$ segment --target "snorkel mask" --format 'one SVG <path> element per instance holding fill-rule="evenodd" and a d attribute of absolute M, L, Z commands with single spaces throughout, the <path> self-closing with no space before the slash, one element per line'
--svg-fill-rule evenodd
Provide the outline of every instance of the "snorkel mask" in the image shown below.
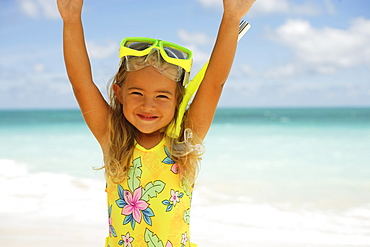
<path fill-rule="evenodd" d="M 119 57 L 122 58 L 121 62 L 121 66 L 123 65 L 126 71 L 136 71 L 148 66 L 153 66 L 163 75 L 172 80 L 178 82 L 183 79 L 183 86 L 187 85 L 192 61 L 192 52 L 186 48 L 170 42 L 150 38 L 134 37 L 122 39 L 120 47 L 120 53 Z"/>

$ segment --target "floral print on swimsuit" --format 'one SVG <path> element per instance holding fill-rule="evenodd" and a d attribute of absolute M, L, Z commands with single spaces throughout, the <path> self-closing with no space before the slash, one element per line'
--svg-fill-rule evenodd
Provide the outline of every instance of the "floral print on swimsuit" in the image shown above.
<path fill-rule="evenodd" d="M 137 144 L 134 153 L 132 164 L 129 170 L 127 178 L 122 182 L 118 184 L 113 183 L 111 179 L 107 179 L 108 215 L 109 236 L 107 237 L 105 246 L 116 247 L 144 247 L 148 246 L 153 247 L 182 247 L 197 246 L 190 243 L 189 225 L 190 219 L 190 206 L 192 189 L 188 190 L 184 189 L 181 182 L 177 164 L 170 157 L 164 139 L 157 146 L 149 150 L 146 149 Z"/>

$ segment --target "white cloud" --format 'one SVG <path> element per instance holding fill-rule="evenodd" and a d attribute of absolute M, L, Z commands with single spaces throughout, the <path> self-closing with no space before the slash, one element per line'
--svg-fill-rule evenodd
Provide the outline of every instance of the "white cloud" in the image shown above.
<path fill-rule="evenodd" d="M 244 77 L 245 76 L 249 76 L 253 77 L 256 76 L 256 72 L 253 69 L 251 65 L 247 64 L 242 64 L 240 67 L 241 71 Z"/>
<path fill-rule="evenodd" d="M 222 0 L 198 0 L 204 7 L 209 8 L 215 8 L 219 9 L 222 8 L 223 4 L 222 5 Z"/>
<path fill-rule="evenodd" d="M 370 66 L 370 20 L 362 18 L 358 18 L 353 20 L 350 27 L 346 30 L 327 27 L 320 29 L 314 28 L 309 21 L 303 20 L 288 20 L 274 31 L 271 37 L 276 41 L 288 47 L 293 50 L 295 58 L 295 65 L 286 65 L 284 70 L 279 73 L 289 75 L 289 70 L 293 72 L 295 68 L 303 67 L 307 70 L 312 70 L 322 74 L 332 74 L 342 69 L 349 68 L 360 65 Z M 275 76 L 280 72 L 274 71 L 269 72 Z M 283 68 L 275 68 L 279 70 Z"/>
<path fill-rule="evenodd" d="M 41 63 L 37 63 L 33 65 L 33 70 L 38 73 L 41 73 L 45 71 L 45 65 Z"/>
<path fill-rule="evenodd" d="M 326 0 L 322 3 L 317 4 L 311 1 L 307 0 L 301 3 L 296 3 L 296 1 L 288 0 L 257 0 L 248 14 L 248 16 L 264 15 L 269 14 L 289 14 L 300 15 L 313 16 L 318 15 L 324 13 L 332 14 L 336 12 L 334 6 L 330 0 Z M 204 8 L 209 8 L 222 9 L 222 0 L 198 0 Z"/>
<path fill-rule="evenodd" d="M 259 13 L 260 14 L 282 13 L 285 13 L 289 11 L 289 2 L 286 0 L 275 1 L 273 0 L 265 0 L 263 1 L 259 1 L 255 3 L 251 11 L 253 11 L 253 14 Z"/>
<path fill-rule="evenodd" d="M 336 10 L 334 5 L 331 0 L 324 0 L 324 3 L 326 7 L 328 15 L 329 14 L 335 14 L 336 12 Z"/>
<path fill-rule="evenodd" d="M 112 41 L 108 42 L 108 44 L 104 45 L 100 45 L 95 43 L 95 42 L 90 41 L 86 41 L 86 44 L 87 48 L 90 58 L 95 59 L 102 59 L 111 57 L 115 55 L 117 56 L 119 47 L 118 47 L 116 43 Z"/>
<path fill-rule="evenodd" d="M 203 51 L 198 47 L 204 45 L 211 46 L 213 43 L 212 38 L 206 34 L 201 32 L 193 32 L 195 33 L 184 31 L 186 30 L 179 30 L 178 32 L 178 36 L 181 40 L 183 42 L 187 45 L 184 45 L 193 52 L 194 58 L 194 63 L 198 64 L 202 64 L 206 62 L 209 58 L 210 54 L 207 53 Z"/>
<path fill-rule="evenodd" d="M 21 11 L 28 16 L 35 19 L 40 18 L 53 19 L 57 19 L 59 18 L 59 14 L 57 8 L 56 1 L 48 0 L 20 0 L 18 1 Z"/>
<path fill-rule="evenodd" d="M 283 0 L 258 0 L 253 6 L 249 14 L 252 16 L 256 15 L 277 14 L 286 14 L 305 15 L 309 15 L 309 16 L 321 14 L 324 10 L 324 6 L 320 6 L 316 4 L 311 1 L 306 1 L 300 4 L 293 3 L 295 1 Z M 333 6 L 326 2 L 326 8 L 333 7 Z M 330 11 L 334 11 L 333 9 Z"/>
<path fill-rule="evenodd" d="M 23 12 L 28 16 L 33 18 L 37 18 L 39 14 L 38 6 L 37 5 L 34 1 L 30 0 L 23 0 L 18 3 L 20 3 L 20 7 Z"/>
<path fill-rule="evenodd" d="M 200 32 L 190 33 L 184 30 L 179 30 L 178 33 L 179 38 L 184 42 L 188 43 L 189 44 L 203 45 L 207 45 L 212 44 L 212 40 L 207 34 Z"/>
<path fill-rule="evenodd" d="M 56 1 L 50 0 L 39 0 L 37 1 L 45 17 L 51 19 L 56 19 L 60 18 L 60 16 L 57 8 Z"/>
<path fill-rule="evenodd" d="M 291 77 L 296 75 L 299 73 L 300 69 L 297 65 L 293 63 L 289 63 L 284 65 L 276 66 L 272 69 L 268 70 L 265 74 L 266 77 L 271 78 L 282 78 Z"/>

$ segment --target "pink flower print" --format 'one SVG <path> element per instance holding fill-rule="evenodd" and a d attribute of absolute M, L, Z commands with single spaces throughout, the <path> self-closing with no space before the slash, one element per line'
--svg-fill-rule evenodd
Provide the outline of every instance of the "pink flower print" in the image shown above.
<path fill-rule="evenodd" d="M 113 237 L 117 237 L 116 231 L 115 230 L 112 224 L 113 224 L 113 220 L 111 216 L 112 212 L 112 207 L 111 205 L 108 209 L 108 218 L 109 230 L 109 234 L 112 238 L 113 235 Z"/>
<path fill-rule="evenodd" d="M 170 200 L 163 200 L 162 203 L 163 204 L 167 206 L 166 211 L 167 212 L 171 211 L 176 205 L 176 204 L 180 202 L 180 200 L 184 195 L 184 193 L 179 193 L 179 191 L 174 191 L 172 188 L 170 192 L 171 195 L 169 199 Z"/>
<path fill-rule="evenodd" d="M 121 235 L 123 244 L 124 247 L 132 247 L 132 244 L 131 243 L 133 242 L 134 238 L 129 236 L 131 235 L 128 233 L 125 235 Z"/>
<path fill-rule="evenodd" d="M 173 206 L 176 206 L 177 203 L 180 202 L 179 191 L 177 191 L 175 192 L 172 188 L 171 190 L 171 195 L 170 200 L 173 204 Z"/>
<path fill-rule="evenodd" d="M 188 239 L 186 235 L 186 231 L 183 235 L 182 233 L 182 239 L 181 244 L 186 245 L 186 243 L 188 240 Z"/>
<path fill-rule="evenodd" d="M 171 168 L 171 170 L 174 174 L 178 174 L 179 172 L 179 167 L 177 163 L 174 163 Z"/>
<path fill-rule="evenodd" d="M 113 235 L 115 235 L 115 233 L 114 229 L 112 225 L 112 219 L 110 216 L 108 221 L 109 227 L 109 234 L 112 238 Z"/>
<path fill-rule="evenodd" d="M 124 192 L 124 199 L 127 204 L 122 209 L 122 214 L 127 216 L 132 214 L 133 217 L 136 222 L 140 223 L 142 219 L 142 215 L 141 211 L 147 209 L 149 205 L 146 201 L 140 199 L 142 195 L 142 189 L 143 188 L 139 187 L 134 191 L 133 195 L 130 191 L 126 190 Z"/>
<path fill-rule="evenodd" d="M 173 247 L 172 243 L 169 241 L 168 240 L 165 247 Z"/>

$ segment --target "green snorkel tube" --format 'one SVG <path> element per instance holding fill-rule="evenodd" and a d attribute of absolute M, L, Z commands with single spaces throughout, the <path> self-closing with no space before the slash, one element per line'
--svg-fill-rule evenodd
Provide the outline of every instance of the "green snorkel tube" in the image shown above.
<path fill-rule="evenodd" d="M 189 83 L 185 89 L 185 93 L 179 107 L 178 114 L 176 120 L 171 122 L 167 129 L 167 135 L 171 137 L 172 138 L 178 138 L 180 134 L 181 130 L 181 124 L 185 113 L 189 104 L 199 87 L 203 79 L 209 63 L 209 60 L 195 76 Z M 250 28 L 250 24 L 244 20 L 242 20 L 239 25 L 239 29 L 238 42 Z"/>

